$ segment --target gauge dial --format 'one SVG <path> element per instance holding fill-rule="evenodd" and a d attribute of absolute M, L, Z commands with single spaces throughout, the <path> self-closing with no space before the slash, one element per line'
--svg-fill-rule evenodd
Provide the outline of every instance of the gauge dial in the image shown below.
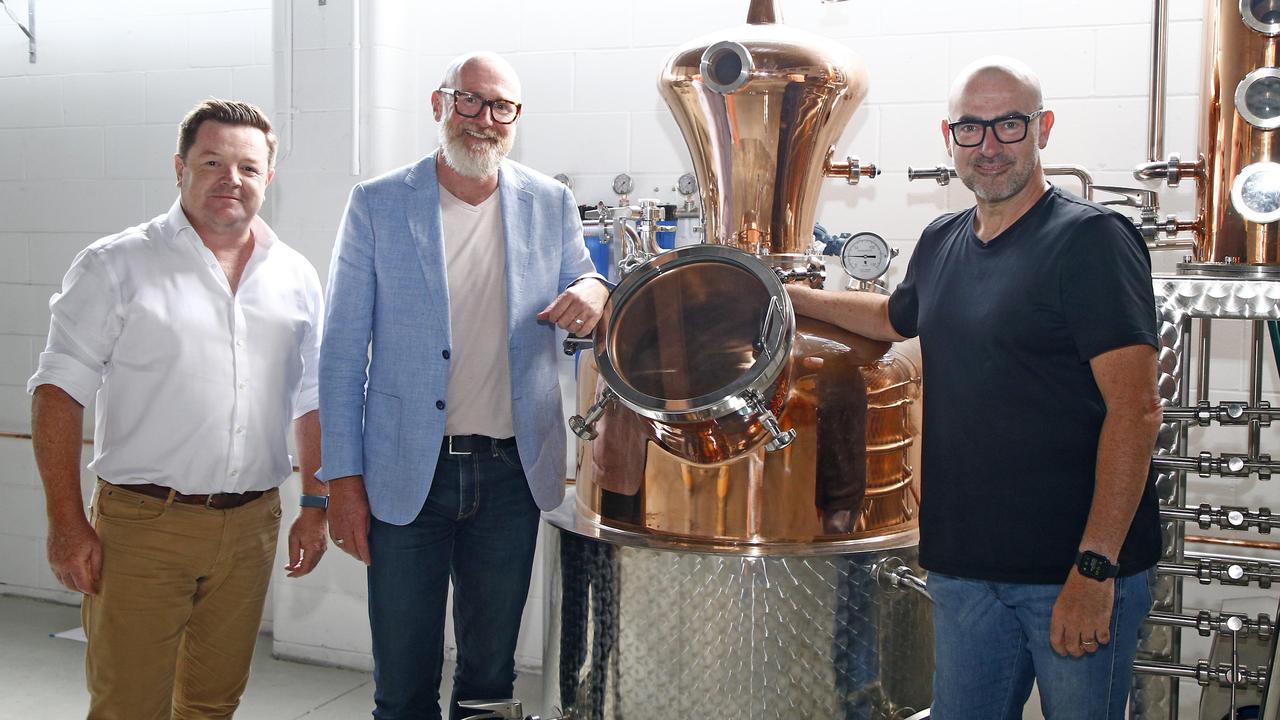
<path fill-rule="evenodd" d="M 859 280 L 870 281 L 880 277 L 888 270 L 890 262 L 894 254 L 884 239 L 876 234 L 867 232 L 852 235 L 844 244 L 841 250 L 841 263 L 845 271 L 852 277 Z"/>
<path fill-rule="evenodd" d="M 679 193 L 686 196 L 693 195 L 697 189 L 696 177 L 691 173 L 685 173 L 678 178 L 677 187 Z"/>
<path fill-rule="evenodd" d="M 613 181 L 612 188 L 616 195 L 627 195 L 632 191 L 634 184 L 632 178 L 627 173 L 623 173 L 616 176 Z"/>

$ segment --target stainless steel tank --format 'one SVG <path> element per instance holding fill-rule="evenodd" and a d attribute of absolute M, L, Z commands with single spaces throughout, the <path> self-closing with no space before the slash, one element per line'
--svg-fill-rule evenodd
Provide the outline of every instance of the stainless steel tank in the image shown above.
<path fill-rule="evenodd" d="M 849 49 L 825 38 L 783 27 L 774 1 L 752 0 L 745 25 L 689 42 L 669 56 L 658 84 L 690 148 L 701 193 L 708 244 L 667 251 L 630 270 L 615 289 L 579 367 L 579 435 L 576 487 L 559 511 L 548 516 L 554 530 L 545 672 L 546 701 L 582 718 L 731 716 L 749 718 L 904 718 L 930 705 L 932 631 L 929 604 L 922 594 L 884 583 L 884 566 L 916 566 L 920 379 L 912 346 L 892 347 L 795 314 L 782 283 L 811 273 L 820 260 L 808 254 L 822 176 L 854 173 L 831 160 L 832 146 L 867 91 L 866 71 Z"/>

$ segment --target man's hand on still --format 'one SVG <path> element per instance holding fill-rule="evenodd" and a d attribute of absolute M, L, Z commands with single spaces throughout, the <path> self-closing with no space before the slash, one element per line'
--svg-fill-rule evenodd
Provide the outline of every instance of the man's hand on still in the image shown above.
<path fill-rule="evenodd" d="M 539 320 L 551 322 L 574 335 L 587 336 L 592 333 L 599 319 L 609 294 L 609 289 L 604 283 L 594 278 L 589 278 L 574 284 L 558 296 L 545 308 L 536 315 Z"/>

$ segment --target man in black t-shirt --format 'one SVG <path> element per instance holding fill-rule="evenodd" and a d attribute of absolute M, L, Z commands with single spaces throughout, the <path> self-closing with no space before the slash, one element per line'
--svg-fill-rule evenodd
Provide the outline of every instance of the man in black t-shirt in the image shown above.
<path fill-rule="evenodd" d="M 890 298 L 870 293 L 832 293 L 788 286 L 797 312 L 885 341 L 920 336 L 925 392 L 922 450 L 921 559 L 934 600 L 936 663 L 933 718 L 1018 718 L 1036 680 L 1046 718 L 1123 718 L 1140 625 L 1151 605 L 1149 586 L 1161 546 L 1150 459 L 1161 417 L 1156 382 L 1156 319 L 1148 252 L 1131 222 L 1112 211 L 1054 188 L 1045 179 L 1039 156 L 1054 125 L 1054 112 L 1043 108 L 1039 81 L 1023 63 L 1005 58 L 985 58 L 963 71 L 953 87 L 942 133 L 959 177 L 976 196 L 977 207 L 940 218 L 925 228 L 903 281 Z"/>

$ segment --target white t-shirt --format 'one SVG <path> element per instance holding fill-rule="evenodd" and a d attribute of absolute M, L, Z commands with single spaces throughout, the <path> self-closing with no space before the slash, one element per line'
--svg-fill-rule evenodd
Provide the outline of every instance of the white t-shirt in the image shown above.
<path fill-rule="evenodd" d="M 440 205 L 443 228 L 451 329 L 450 370 L 447 394 L 445 433 L 449 435 L 479 434 L 499 438 L 514 436 L 512 415 L 505 249 L 499 194 L 497 190 L 478 205 L 473 206 L 457 198 L 440 185 Z"/>

